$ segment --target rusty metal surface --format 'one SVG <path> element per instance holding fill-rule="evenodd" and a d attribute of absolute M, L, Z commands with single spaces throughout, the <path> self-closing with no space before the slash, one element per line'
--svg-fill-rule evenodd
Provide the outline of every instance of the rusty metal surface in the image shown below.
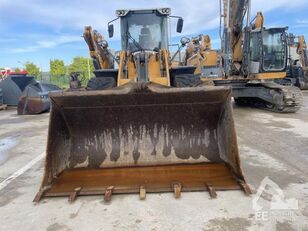
<path fill-rule="evenodd" d="M 83 91 L 58 93 L 50 94 L 52 109 L 50 118 L 48 142 L 45 172 L 42 187 L 50 186 L 62 172 L 78 169 L 92 170 L 97 169 L 107 169 L 129 167 L 174 165 L 179 164 L 214 163 L 227 163 L 230 168 L 230 174 L 234 174 L 239 179 L 244 180 L 240 166 L 236 137 L 231 106 L 230 89 L 223 87 L 169 88 L 148 84 L 144 85 L 136 84 L 130 84 L 113 90 L 87 92 Z M 138 185 L 137 191 L 141 190 Z"/>
<path fill-rule="evenodd" d="M 122 193 L 140 193 L 140 185 L 148 192 L 174 192 L 176 197 L 180 197 L 181 191 L 185 192 L 190 191 L 208 191 L 207 185 L 211 185 L 212 188 L 218 190 L 239 190 L 240 188 L 236 178 L 225 164 L 209 164 L 205 163 L 203 164 L 176 165 L 144 167 L 129 167 L 105 169 L 77 169 L 64 171 L 55 181 L 51 189 L 46 192 L 46 196 L 70 196 L 75 188 L 81 188 L 78 195 L 104 195 L 107 191 L 108 197 L 113 193 L 117 194 Z M 112 191 L 110 190 L 112 186 Z"/>
<path fill-rule="evenodd" d="M 42 113 L 48 111 L 50 108 L 50 103 L 48 99 L 47 98 L 33 97 L 29 97 L 25 96 L 20 98 L 17 108 L 17 111 L 18 115 L 30 115 Z"/>
<path fill-rule="evenodd" d="M 38 114 L 46 112 L 50 110 L 50 101 L 48 97 L 48 93 L 51 92 L 63 92 L 60 88 L 55 85 L 49 84 L 42 84 L 38 82 L 35 82 L 28 85 L 23 92 L 19 100 L 17 108 L 18 115 L 29 115 Z"/>

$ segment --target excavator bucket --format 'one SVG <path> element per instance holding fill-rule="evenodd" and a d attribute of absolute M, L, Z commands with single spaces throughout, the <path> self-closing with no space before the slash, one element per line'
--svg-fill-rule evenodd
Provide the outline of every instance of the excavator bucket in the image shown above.
<path fill-rule="evenodd" d="M 241 169 L 231 103 L 231 89 L 223 87 L 169 88 L 151 84 L 144 85 L 128 84 L 111 90 L 95 91 L 86 91 L 54 93 L 50 94 L 52 106 L 50 118 L 47 152 L 44 177 L 40 190 L 34 200 L 39 201 L 42 197 L 67 196 L 71 202 L 79 195 L 103 195 L 108 202 L 113 193 L 140 193 L 140 199 L 145 198 L 145 192 L 174 192 L 176 198 L 180 196 L 181 191 L 208 191 L 213 198 L 216 194 L 215 190 L 236 190 L 241 189 L 249 195 L 249 189 L 245 182 Z"/>

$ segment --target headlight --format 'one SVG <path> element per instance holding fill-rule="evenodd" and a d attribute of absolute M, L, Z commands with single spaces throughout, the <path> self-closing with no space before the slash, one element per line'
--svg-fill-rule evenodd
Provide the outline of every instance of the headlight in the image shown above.
<path fill-rule="evenodd" d="M 127 10 L 118 10 L 117 9 L 116 14 L 118 17 L 122 17 L 127 15 L 129 11 Z"/>
<path fill-rule="evenodd" d="M 162 8 L 158 9 L 159 12 L 164 15 L 170 15 L 171 13 L 171 9 L 169 8 Z"/>

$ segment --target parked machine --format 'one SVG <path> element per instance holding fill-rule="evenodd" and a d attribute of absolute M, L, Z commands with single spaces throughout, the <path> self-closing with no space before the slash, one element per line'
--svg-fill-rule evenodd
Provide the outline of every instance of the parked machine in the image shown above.
<path fill-rule="evenodd" d="M 50 101 L 48 94 L 51 92 L 62 92 L 62 89 L 55 85 L 51 84 L 43 84 L 39 82 L 35 81 L 34 82 L 26 86 L 25 90 L 24 90 L 19 98 L 18 104 L 17 107 L 17 111 L 18 115 L 31 115 L 43 113 L 49 111 L 51 106 Z"/>
<path fill-rule="evenodd" d="M 288 53 L 287 44 L 287 28 L 264 28 L 264 15 L 259 11 L 252 25 L 250 15 L 250 0 L 223 0 L 224 14 L 223 23 L 224 21 L 223 42 L 222 50 L 223 56 L 224 68 L 226 76 L 226 80 L 218 81 L 214 83 L 217 85 L 227 85 L 232 86 L 233 97 L 238 105 L 251 105 L 264 108 L 275 112 L 284 113 L 293 113 L 299 110 L 303 99 L 302 94 L 297 87 L 289 86 L 285 86 L 275 83 L 275 80 L 286 78 Z M 243 31 L 243 27 L 245 16 L 247 17 L 247 25 Z"/>
<path fill-rule="evenodd" d="M 216 190 L 235 190 L 242 189 L 246 194 L 250 194 L 250 190 L 246 183 L 241 169 L 231 104 L 231 91 L 229 87 L 203 86 L 199 76 L 192 74 L 196 68 L 188 66 L 171 68 L 171 58 L 168 49 L 168 28 L 171 10 L 167 8 L 142 10 L 118 10 L 116 20 L 120 20 L 122 48 L 118 57 L 114 57 L 108 50 L 107 42 L 103 39 L 98 41 L 90 27 L 85 28 L 84 37 L 89 47 L 90 53 L 95 63 L 95 78 L 89 81 L 87 90 L 71 91 L 50 94 L 52 105 L 49 128 L 45 172 L 40 190 L 33 201 L 38 202 L 43 196 L 68 196 L 70 201 L 74 201 L 78 195 L 104 195 L 105 201 L 109 201 L 113 193 L 139 193 L 141 199 L 145 199 L 147 192 L 173 192 L 176 198 L 180 197 L 182 191 L 208 191 L 212 197 L 216 197 Z M 109 37 L 113 36 L 114 31 L 113 20 L 108 25 Z M 183 19 L 178 17 L 177 32 L 182 32 Z M 118 63 L 119 69 L 114 69 L 112 60 Z M 103 61 L 97 56 L 100 49 Z"/>
<path fill-rule="evenodd" d="M 288 39 L 288 51 L 289 56 L 288 65 L 287 76 L 282 82 L 282 84 L 288 85 L 294 85 L 298 87 L 302 90 L 308 90 L 308 52 L 307 47 L 304 36 L 300 36 L 296 37 L 292 34 L 289 34 Z"/>
<path fill-rule="evenodd" d="M 220 51 L 212 49 L 211 41 L 210 36 L 206 35 L 201 35 L 192 38 L 188 44 L 187 44 L 183 63 L 186 65 L 194 66 L 196 67 L 195 74 L 200 75 L 202 80 L 206 81 L 207 79 L 212 81 L 222 79 L 224 73 L 222 68 L 222 60 Z"/>
<path fill-rule="evenodd" d="M 285 80 L 287 75 L 288 45 L 288 37 L 286 32 L 287 28 L 264 28 L 264 17 L 261 11 L 257 15 L 251 22 L 250 13 L 250 0 L 221 0 L 222 12 L 221 28 L 223 28 L 222 35 L 222 52 L 211 50 L 201 38 L 194 49 L 193 63 L 189 57 L 186 62 L 194 65 L 204 78 L 202 80 L 213 81 L 216 86 L 231 86 L 234 99 L 237 104 L 242 106 L 246 105 L 263 108 L 280 113 L 293 113 L 299 110 L 303 100 L 301 92 L 298 88 L 291 86 L 283 86 L 280 82 Z M 191 48 L 188 45 L 186 53 L 190 53 Z M 245 16 L 247 19 L 247 24 L 244 29 Z M 212 59 L 212 66 L 206 62 Z M 208 53 L 202 53 L 203 50 Z M 220 56 L 222 61 L 220 62 Z"/>
<path fill-rule="evenodd" d="M 37 114 L 45 112 L 50 109 L 50 102 L 47 94 L 51 91 L 61 91 L 60 87 L 50 84 L 43 84 L 35 80 L 34 76 L 29 76 L 25 74 L 9 74 L 5 79 L 0 82 L 0 88 L 2 89 L 3 103 L 9 106 L 17 106 L 17 113 L 20 115 L 26 115 Z"/>

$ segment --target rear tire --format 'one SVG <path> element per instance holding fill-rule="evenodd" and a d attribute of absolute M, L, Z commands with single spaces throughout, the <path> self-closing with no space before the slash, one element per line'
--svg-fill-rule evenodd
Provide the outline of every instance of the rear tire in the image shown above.
<path fill-rule="evenodd" d="M 90 79 L 87 85 L 87 90 L 103 90 L 110 89 L 116 87 L 116 82 L 114 78 L 110 77 L 102 77 L 100 78 L 94 78 Z"/>
<path fill-rule="evenodd" d="M 202 85 L 202 81 L 199 76 L 192 74 L 184 74 L 182 75 L 176 75 L 174 78 L 174 87 L 194 87 Z"/>

